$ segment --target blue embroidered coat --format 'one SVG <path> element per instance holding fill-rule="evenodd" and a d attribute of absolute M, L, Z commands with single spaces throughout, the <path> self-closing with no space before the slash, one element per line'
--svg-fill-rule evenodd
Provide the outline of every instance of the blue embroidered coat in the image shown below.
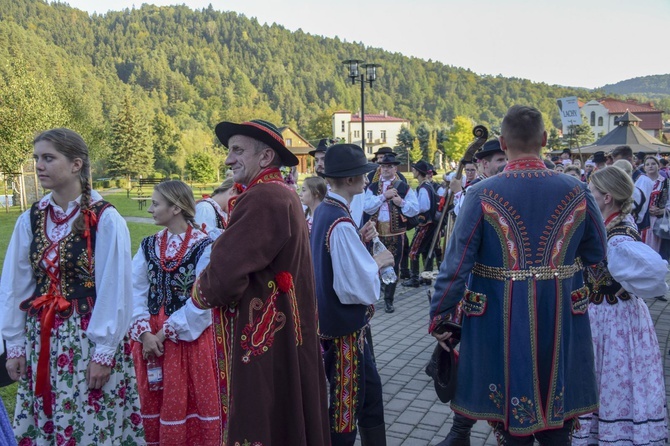
<path fill-rule="evenodd" d="M 563 174 L 547 170 L 539 158 L 511 161 L 502 173 L 471 186 L 462 206 L 437 279 L 431 305 L 431 331 L 440 326 L 462 322 L 457 394 L 451 403 L 454 410 L 471 418 L 501 421 L 512 434 L 522 435 L 562 426 L 565 420 L 596 410 L 598 403 L 589 320 L 587 315 L 588 297 L 583 284 L 581 265 L 595 265 L 605 258 L 607 237 L 599 210 L 585 183 Z"/>

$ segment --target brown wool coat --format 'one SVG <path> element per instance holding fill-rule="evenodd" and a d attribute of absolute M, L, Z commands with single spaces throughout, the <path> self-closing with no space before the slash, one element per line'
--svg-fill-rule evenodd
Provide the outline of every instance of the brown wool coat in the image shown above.
<path fill-rule="evenodd" d="M 252 185 L 237 199 L 226 231 L 213 245 L 210 264 L 199 277 L 198 292 L 204 302 L 220 314 L 227 314 L 229 324 L 218 324 L 218 359 L 219 369 L 229 373 L 229 401 L 225 390 L 221 391 L 223 407 L 228 401 L 228 418 L 224 428 L 224 442 L 228 446 L 249 444 L 267 446 L 317 446 L 330 445 L 325 376 L 317 332 L 317 317 L 314 275 L 307 227 L 299 198 L 294 191 L 268 177 L 266 181 Z M 295 293 L 280 291 L 272 298 L 275 275 L 280 272 L 289 272 L 293 278 Z M 230 353 L 224 357 L 221 353 L 221 337 L 226 337 L 226 326 L 228 330 Z M 251 347 L 244 339 L 257 341 Z"/>

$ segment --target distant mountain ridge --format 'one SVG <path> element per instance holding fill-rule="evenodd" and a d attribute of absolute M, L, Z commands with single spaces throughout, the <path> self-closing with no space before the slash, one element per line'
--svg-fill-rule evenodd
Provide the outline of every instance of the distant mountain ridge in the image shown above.
<path fill-rule="evenodd" d="M 650 97 L 663 96 L 670 96 L 670 74 L 660 74 L 633 78 L 604 86 L 600 88 L 609 94 L 628 95 L 642 95 Z"/>

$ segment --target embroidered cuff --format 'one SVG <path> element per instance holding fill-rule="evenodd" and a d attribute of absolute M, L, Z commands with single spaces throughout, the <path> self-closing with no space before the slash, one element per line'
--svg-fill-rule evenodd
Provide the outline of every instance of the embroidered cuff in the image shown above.
<path fill-rule="evenodd" d="M 166 339 L 168 339 L 176 343 L 179 341 L 179 337 L 177 332 L 175 328 L 171 325 L 169 321 L 166 321 L 163 326 L 163 331 Z"/>
<path fill-rule="evenodd" d="M 114 354 L 111 355 L 103 353 L 95 353 L 92 357 L 91 361 L 104 366 L 113 367 L 115 364 Z"/>
<path fill-rule="evenodd" d="M 7 352 L 6 358 L 9 359 L 18 358 L 26 355 L 25 347 L 21 346 L 9 346 L 8 345 L 6 354 Z"/>
<path fill-rule="evenodd" d="M 130 329 L 130 336 L 134 341 L 141 342 L 140 337 L 144 332 L 151 332 L 151 330 L 148 319 L 140 319 L 133 323 Z"/>
<path fill-rule="evenodd" d="M 462 323 L 463 314 L 462 313 L 462 302 L 459 302 L 455 309 L 450 312 L 443 315 L 436 315 L 431 321 L 429 328 L 429 333 L 432 333 L 438 326 L 443 325 L 450 326 L 456 329 L 460 330 Z"/>
<path fill-rule="evenodd" d="M 211 308 L 206 301 L 200 290 L 200 283 L 198 278 L 192 288 L 191 295 L 191 299 L 195 307 L 199 309 L 207 309 Z"/>

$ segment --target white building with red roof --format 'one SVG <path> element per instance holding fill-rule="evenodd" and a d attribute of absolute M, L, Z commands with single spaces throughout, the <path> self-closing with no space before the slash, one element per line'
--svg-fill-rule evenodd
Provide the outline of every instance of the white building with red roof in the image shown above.
<path fill-rule="evenodd" d="M 360 112 L 353 114 L 347 110 L 340 110 L 332 114 L 332 120 L 333 138 L 340 139 L 347 143 L 362 145 L 362 138 L 365 137 L 366 155 L 371 155 L 378 149 L 383 146 L 394 147 L 397 143 L 397 136 L 400 130 L 404 126 L 410 128 L 410 121 L 406 119 L 390 116 L 386 111 L 382 111 L 378 114 L 365 114 L 365 135 L 362 135 Z"/>
<path fill-rule="evenodd" d="M 596 139 L 602 134 L 607 134 L 618 126 L 618 119 L 628 111 L 640 118 L 639 128 L 643 130 L 653 137 L 659 137 L 663 127 L 662 116 L 663 110 L 656 109 L 651 102 L 647 103 L 641 103 L 635 99 L 622 100 L 610 98 L 597 99 L 584 103 L 580 102 L 580 107 L 583 115 L 593 131 Z M 568 129 L 563 127 L 563 134 L 568 135 Z"/>

